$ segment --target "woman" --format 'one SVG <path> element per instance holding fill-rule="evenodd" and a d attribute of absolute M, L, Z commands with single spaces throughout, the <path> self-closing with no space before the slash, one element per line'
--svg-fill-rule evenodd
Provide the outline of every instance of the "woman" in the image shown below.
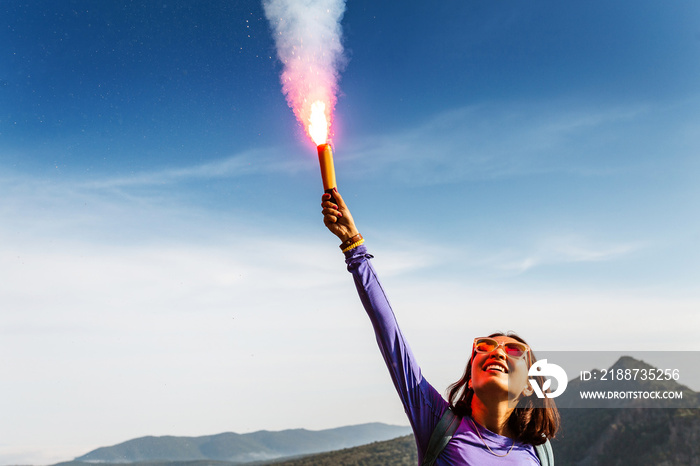
<path fill-rule="evenodd" d="M 508 465 L 541 464 L 534 447 L 553 438 L 559 423 L 558 413 L 551 399 L 544 398 L 544 408 L 535 405 L 543 401 L 536 398 L 528 384 L 528 369 L 536 360 L 529 347 L 522 339 L 514 335 L 495 334 L 474 340 L 471 356 L 463 377 L 449 388 L 449 403 L 424 379 L 410 349 L 404 340 L 383 289 L 369 260 L 373 257 L 368 252 L 347 207 L 339 193 L 335 191 L 332 196 L 326 192 L 322 198 L 324 225 L 340 239 L 348 269 L 352 274 L 362 302 L 373 324 L 379 346 L 414 432 L 417 445 L 419 463 L 423 463 L 431 436 L 448 408 L 458 416 L 454 434 L 435 461 L 434 465 Z"/>

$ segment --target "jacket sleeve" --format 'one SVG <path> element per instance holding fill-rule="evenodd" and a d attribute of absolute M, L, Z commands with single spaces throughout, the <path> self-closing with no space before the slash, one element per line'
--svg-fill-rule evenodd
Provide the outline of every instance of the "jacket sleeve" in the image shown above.
<path fill-rule="evenodd" d="M 422 458 L 433 430 L 448 404 L 436 390 L 425 380 L 410 348 L 404 339 L 383 288 L 370 261 L 372 257 L 363 244 L 345 253 L 348 270 L 352 273 L 361 301 L 373 325 L 378 344 L 392 379 L 413 429 L 417 442 L 419 458 Z"/>

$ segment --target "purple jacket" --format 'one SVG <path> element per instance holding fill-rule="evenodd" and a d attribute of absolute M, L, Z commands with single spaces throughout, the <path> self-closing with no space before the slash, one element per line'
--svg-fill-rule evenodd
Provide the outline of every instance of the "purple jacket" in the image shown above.
<path fill-rule="evenodd" d="M 364 246 L 360 246 L 345 253 L 348 269 L 352 274 L 362 303 L 369 316 L 375 331 L 378 344 L 415 435 L 419 463 L 422 462 L 431 435 L 440 418 L 449 405 L 435 388 L 425 380 L 411 350 L 405 341 L 384 291 L 370 262 L 372 257 Z M 469 417 L 465 417 L 451 440 L 435 462 L 435 466 L 456 465 L 499 466 L 504 465 L 540 465 L 533 445 L 516 442 L 509 454 L 503 457 L 498 457 L 493 454 L 504 455 L 510 450 L 513 441 L 506 437 L 496 434 L 477 424 Z M 486 448 L 484 442 L 489 446 L 493 453 Z"/>

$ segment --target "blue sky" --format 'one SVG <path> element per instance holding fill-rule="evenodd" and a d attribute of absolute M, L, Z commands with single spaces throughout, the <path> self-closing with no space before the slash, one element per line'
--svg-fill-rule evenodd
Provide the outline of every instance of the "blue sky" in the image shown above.
<path fill-rule="evenodd" d="M 314 147 L 306 140 L 280 90 L 280 63 L 260 3 L 252 1 L 170 2 L 7 2 L 2 2 L 0 72 L 0 353 L 3 381 L 0 464 L 47 464 L 143 435 L 193 435 L 302 427 L 316 429 L 373 421 L 406 424 L 334 238 L 323 228 L 319 207 L 321 187 Z M 700 325 L 698 288 L 700 96 L 700 4 L 692 1 L 551 2 L 379 2 L 349 1 L 342 23 L 346 58 L 335 115 L 335 161 L 339 185 L 370 248 L 404 330 L 428 377 L 440 391 L 460 376 L 472 338 L 496 330 L 517 330 L 538 350 L 700 350 L 694 334 Z"/>

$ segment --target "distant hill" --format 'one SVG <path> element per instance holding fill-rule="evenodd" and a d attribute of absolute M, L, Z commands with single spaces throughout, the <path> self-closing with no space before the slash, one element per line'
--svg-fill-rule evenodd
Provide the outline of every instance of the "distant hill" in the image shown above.
<path fill-rule="evenodd" d="M 237 463 L 242 463 L 342 449 L 398 437 L 411 432 L 409 427 L 395 426 L 378 423 L 359 425 L 316 431 L 296 429 L 273 432 L 269 431 L 260 431 L 246 434 L 228 433 L 197 437 L 177 437 L 173 436 L 137 438 L 114 446 L 99 448 L 62 465 L 92 463 L 112 463 L 177 462 L 219 461 Z"/>
<path fill-rule="evenodd" d="M 569 382 L 566 392 L 556 400 L 562 416 L 562 429 L 553 443 L 557 464 L 584 466 L 598 465 L 613 466 L 639 465 L 643 466 L 700 465 L 700 409 L 694 408 L 700 406 L 700 394 L 674 381 L 639 381 L 615 382 L 615 390 L 675 391 L 683 389 L 683 402 L 674 401 L 675 408 L 639 408 L 640 400 L 610 401 L 603 403 L 601 408 L 568 408 L 574 405 L 580 389 L 591 390 L 610 390 L 610 383 L 605 381 L 593 381 L 583 382 L 577 378 Z M 619 359 L 610 369 L 653 369 L 648 363 L 626 356 Z M 662 400 L 654 400 L 656 406 L 665 406 Z M 604 406 L 625 406 L 625 408 L 613 408 Z"/>
<path fill-rule="evenodd" d="M 336 466 L 340 465 L 347 466 L 415 466 L 417 462 L 417 454 L 413 435 L 409 435 L 390 440 L 327 453 L 322 453 L 302 458 L 277 461 L 269 464 L 275 466 Z"/>
<path fill-rule="evenodd" d="M 621 409 L 602 408 L 598 409 L 562 409 L 562 431 L 552 443 L 558 465 L 592 466 L 596 465 L 613 466 L 625 466 L 629 465 L 644 466 L 700 465 L 700 409 L 645 409 L 627 408 Z"/>

